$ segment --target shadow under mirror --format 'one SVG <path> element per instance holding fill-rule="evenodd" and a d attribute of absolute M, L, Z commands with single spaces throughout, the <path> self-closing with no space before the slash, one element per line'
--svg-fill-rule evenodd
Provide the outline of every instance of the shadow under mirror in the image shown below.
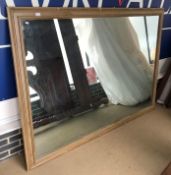
<path fill-rule="evenodd" d="M 91 133 L 107 126 L 147 107 L 151 105 L 154 65 L 157 41 L 158 26 L 159 16 L 139 16 L 137 17 L 123 17 L 101 18 L 84 18 L 41 20 L 22 20 L 22 28 L 24 39 L 27 69 L 29 81 L 30 96 L 32 111 L 36 160 Z"/>

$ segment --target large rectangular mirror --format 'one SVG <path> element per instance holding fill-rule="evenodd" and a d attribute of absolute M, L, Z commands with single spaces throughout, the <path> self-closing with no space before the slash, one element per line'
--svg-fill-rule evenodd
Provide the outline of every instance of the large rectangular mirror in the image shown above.
<path fill-rule="evenodd" d="M 103 134 L 121 125 L 154 108 L 155 104 L 155 94 L 157 74 L 157 70 L 160 45 L 162 18 L 163 11 L 158 9 L 69 9 L 47 8 L 9 8 L 8 13 L 14 59 L 18 91 L 20 112 L 21 116 L 27 167 L 29 169 L 39 165 Z"/>

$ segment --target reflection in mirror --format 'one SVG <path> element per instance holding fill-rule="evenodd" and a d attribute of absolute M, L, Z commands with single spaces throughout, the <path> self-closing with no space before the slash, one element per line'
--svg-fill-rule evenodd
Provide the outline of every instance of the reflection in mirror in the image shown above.
<path fill-rule="evenodd" d="M 38 159 L 89 134 L 97 130 L 105 127 L 134 113 L 151 105 L 153 77 L 153 65 L 155 57 L 157 37 L 158 22 L 159 16 L 140 16 L 137 17 L 90 18 L 59 19 L 45 20 L 26 20 L 22 21 L 22 28 L 24 37 L 26 60 L 29 83 L 35 141 L 35 147 L 36 159 Z"/>

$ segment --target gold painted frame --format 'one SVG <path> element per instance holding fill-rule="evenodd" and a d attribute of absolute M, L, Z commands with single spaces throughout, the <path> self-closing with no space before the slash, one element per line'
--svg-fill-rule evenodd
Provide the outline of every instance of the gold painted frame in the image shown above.
<path fill-rule="evenodd" d="M 8 15 L 12 47 L 14 63 L 17 85 L 19 101 L 19 105 L 22 127 L 23 136 L 27 169 L 29 170 L 42 164 L 69 151 L 102 135 L 134 119 L 148 111 L 154 109 L 155 105 L 156 92 L 156 88 L 158 72 L 158 64 L 160 49 L 161 36 L 161 32 L 163 21 L 163 9 L 126 9 L 104 8 L 100 9 L 96 8 L 37 8 L 21 8 L 13 7 L 8 9 Z M 153 81 L 152 98 L 152 105 L 139 111 L 134 114 L 127 117 L 108 126 L 98 130 L 68 145 L 53 152 L 38 160 L 35 159 L 35 153 L 32 123 L 32 119 L 31 106 L 29 98 L 28 79 L 26 69 L 24 46 L 23 36 L 21 28 L 20 20 L 26 20 L 46 19 L 59 18 L 61 19 L 77 17 L 77 18 L 86 17 L 111 17 L 134 16 L 153 16 L 155 15 L 159 16 L 158 31 L 157 43 L 155 64 L 154 69 Z"/>

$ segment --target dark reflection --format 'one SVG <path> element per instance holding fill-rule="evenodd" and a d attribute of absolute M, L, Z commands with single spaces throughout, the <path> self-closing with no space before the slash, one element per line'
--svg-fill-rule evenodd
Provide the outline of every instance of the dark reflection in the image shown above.
<path fill-rule="evenodd" d="M 90 77 L 94 70 L 89 69 L 85 70 L 84 65 L 83 67 L 82 59 L 77 41 L 77 38 L 72 21 L 73 20 L 60 20 L 59 24 L 61 29 L 70 67 L 72 74 L 73 82 L 69 82 L 65 65 L 59 41 L 53 20 L 37 21 L 24 21 L 23 26 L 25 49 L 26 53 L 29 51 L 32 55 L 33 59 L 28 59 L 26 60 L 28 71 L 28 76 L 29 80 L 32 105 L 34 128 L 47 124 L 51 122 L 64 120 L 73 116 L 73 115 L 81 113 L 91 109 L 96 109 L 99 105 L 108 103 L 105 92 L 101 86 L 100 83 L 96 83 L 97 77 L 94 77 L 95 83 L 90 88 L 88 84 L 92 81 Z M 37 96 L 38 97 L 36 101 L 33 99 Z M 36 73 L 33 73 L 35 69 Z"/>
<path fill-rule="evenodd" d="M 71 91 L 65 68 L 63 59 L 58 39 L 56 35 L 56 32 L 54 24 L 52 20 L 45 21 L 41 20 L 42 21 L 29 21 L 23 22 L 23 28 L 25 45 L 25 49 L 33 54 L 33 59 L 27 60 L 27 64 L 28 68 L 36 68 L 36 74 L 34 75 L 32 71 L 28 69 L 29 82 L 32 89 L 36 92 L 33 94 L 38 96 L 40 100 L 32 102 L 34 127 L 38 127 L 41 123 L 41 125 L 52 121 L 61 120 L 68 116 L 65 113 L 65 111 L 70 109 L 73 107 L 74 103 L 71 97 Z"/>

